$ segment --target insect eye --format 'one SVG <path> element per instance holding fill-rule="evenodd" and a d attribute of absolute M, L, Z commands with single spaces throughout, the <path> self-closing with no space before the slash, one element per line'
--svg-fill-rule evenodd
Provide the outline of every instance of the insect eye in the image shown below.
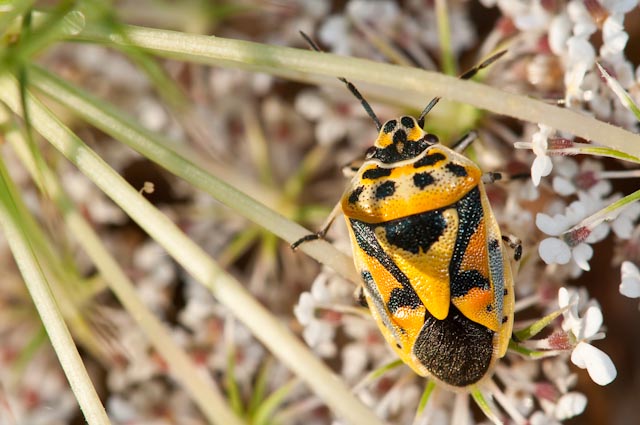
<path fill-rule="evenodd" d="M 433 134 L 426 134 L 425 137 L 425 141 L 430 145 L 434 145 L 439 143 L 439 140 L 437 136 Z"/>
<path fill-rule="evenodd" d="M 375 153 L 377 149 L 375 146 L 372 146 L 368 148 L 365 154 L 365 159 L 369 159 L 372 158 Z"/>

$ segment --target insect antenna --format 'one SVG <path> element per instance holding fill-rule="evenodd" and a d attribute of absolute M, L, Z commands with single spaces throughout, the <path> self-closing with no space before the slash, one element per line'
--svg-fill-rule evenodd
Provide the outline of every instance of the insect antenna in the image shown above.
<path fill-rule="evenodd" d="M 349 81 L 343 77 L 338 77 L 339 80 L 343 82 L 351 93 L 358 99 L 365 110 L 374 122 L 378 131 L 382 126 L 378 118 L 367 101 L 353 84 Z M 300 30 L 301 35 L 312 49 L 318 52 L 323 52 L 318 46 L 307 34 Z"/>
<path fill-rule="evenodd" d="M 466 80 L 471 78 L 477 74 L 481 70 L 489 66 L 505 54 L 508 50 L 502 50 L 478 65 L 477 65 L 459 76 L 459 79 Z M 439 101 L 442 98 L 438 97 L 434 97 L 423 110 L 418 119 L 418 123 L 421 128 L 424 126 L 425 117 L 430 111 Z"/>

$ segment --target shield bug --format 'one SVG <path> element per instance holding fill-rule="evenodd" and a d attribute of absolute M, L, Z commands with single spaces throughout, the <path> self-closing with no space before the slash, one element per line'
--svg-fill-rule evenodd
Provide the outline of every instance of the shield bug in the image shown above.
<path fill-rule="evenodd" d="M 516 259 L 521 255 L 520 246 L 502 235 L 488 200 L 484 184 L 500 176 L 495 173 L 483 174 L 479 166 L 460 153 L 475 137 L 465 137 L 452 149 L 440 144 L 438 138 L 422 129 L 426 115 L 440 100 L 434 97 L 418 117 L 404 116 L 381 123 L 366 100 L 348 80 L 340 78 L 361 103 L 378 128 L 377 139 L 348 185 L 339 203 L 349 229 L 355 266 L 360 275 L 364 296 L 374 318 L 386 340 L 402 360 L 421 376 L 430 377 L 452 388 L 465 388 L 477 383 L 487 376 L 497 360 L 505 355 L 512 334 L 514 295 L 510 259 L 506 256 L 503 240 L 514 246 Z M 292 244 L 293 249 L 305 242 L 323 237 L 335 217 L 333 213 L 320 233 L 308 235 Z M 501 52 L 461 76 L 466 79 L 501 57 Z M 319 50 L 313 41 L 303 34 L 313 49 Z"/>

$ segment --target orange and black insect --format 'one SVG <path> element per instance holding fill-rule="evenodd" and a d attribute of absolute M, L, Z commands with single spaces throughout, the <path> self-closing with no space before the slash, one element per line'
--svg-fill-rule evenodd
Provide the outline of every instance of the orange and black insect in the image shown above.
<path fill-rule="evenodd" d="M 494 173 L 484 174 L 475 163 L 460 153 L 474 139 L 473 135 L 466 137 L 453 149 L 440 144 L 437 136 L 423 131 L 425 117 L 440 99 L 435 97 L 417 118 L 404 116 L 381 123 L 369 105 L 353 84 L 341 78 L 353 94 L 359 99 L 379 130 L 378 136 L 344 192 L 339 204 L 349 229 L 355 266 L 360 274 L 363 292 L 370 310 L 386 340 L 404 362 L 420 375 L 434 378 L 450 387 L 463 388 L 477 383 L 488 375 L 496 360 L 505 355 L 512 332 L 514 296 L 510 260 L 505 254 L 503 238 L 488 200 L 484 184 L 499 175 Z M 304 242 L 323 237 L 333 220 L 333 215 L 320 232 L 306 236 L 293 244 L 294 248 Z M 467 79 L 503 55 L 502 51 L 460 77 Z M 516 249 L 516 260 L 521 254 L 519 244 L 511 243 Z M 303 34 L 306 40 L 315 50 L 319 50 L 313 41 Z"/>

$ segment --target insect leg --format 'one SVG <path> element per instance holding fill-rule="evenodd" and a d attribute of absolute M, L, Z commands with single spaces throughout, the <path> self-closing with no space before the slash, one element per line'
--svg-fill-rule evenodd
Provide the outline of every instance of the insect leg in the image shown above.
<path fill-rule="evenodd" d="M 318 232 L 309 234 L 299 239 L 291 244 L 291 249 L 295 250 L 302 244 L 308 242 L 320 239 L 324 239 L 325 236 L 335 219 L 338 214 L 341 210 L 341 205 L 339 201 L 334 207 L 330 214 L 325 221 L 321 228 Z"/>
<path fill-rule="evenodd" d="M 361 285 L 360 284 L 354 293 L 354 297 L 359 305 L 363 307 L 368 307 L 368 303 L 365 295 L 363 286 Z"/>
<path fill-rule="evenodd" d="M 522 256 L 522 243 L 520 239 L 512 235 L 502 235 L 502 239 L 505 244 L 515 251 L 513 257 L 515 261 L 519 261 Z"/>
<path fill-rule="evenodd" d="M 503 172 L 487 172 L 482 175 L 482 179 L 483 183 L 488 184 L 493 183 L 497 181 L 505 181 L 525 179 L 530 177 L 530 173 L 524 172 L 526 173 L 511 174 Z"/>

